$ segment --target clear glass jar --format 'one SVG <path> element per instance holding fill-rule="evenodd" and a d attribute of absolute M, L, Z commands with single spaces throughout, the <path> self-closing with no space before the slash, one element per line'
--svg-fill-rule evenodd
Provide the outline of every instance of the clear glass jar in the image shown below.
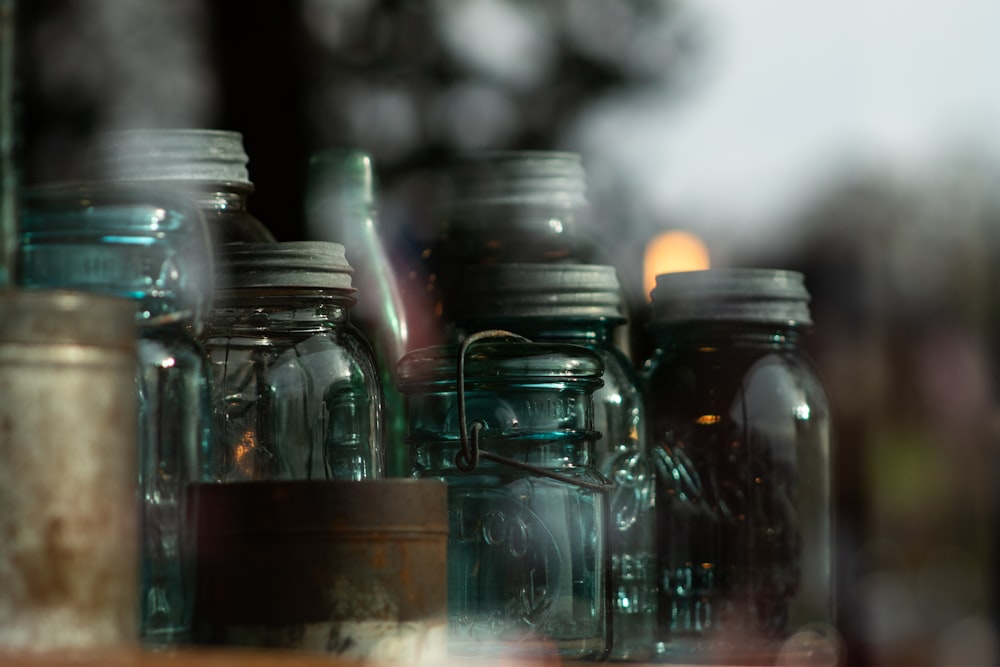
<path fill-rule="evenodd" d="M 415 477 L 443 479 L 448 485 L 449 522 L 448 561 L 449 649 L 454 656 L 475 658 L 554 652 L 566 659 L 599 659 L 606 656 L 609 639 L 607 594 L 606 483 L 593 462 L 593 392 L 600 383 L 603 367 L 597 354 L 578 346 L 494 340 L 477 341 L 474 335 L 464 342 L 472 348 L 441 346 L 410 352 L 399 364 L 400 387 L 407 398 L 410 442 L 415 451 Z M 458 354 L 462 353 L 464 367 L 459 371 Z"/>
<path fill-rule="evenodd" d="M 208 367 L 204 351 L 195 336 L 211 298 L 212 254 L 204 222 L 197 208 L 176 196 L 146 188 L 91 184 L 35 188 L 26 192 L 18 248 L 18 283 L 26 288 L 71 288 L 125 297 L 135 303 L 138 332 L 139 470 L 138 479 L 143 504 L 141 629 L 144 642 L 159 645 L 183 642 L 188 635 L 191 611 L 190 588 L 185 561 L 189 550 L 185 501 L 186 485 L 204 478 L 205 453 L 211 439 Z"/>
<path fill-rule="evenodd" d="M 403 399 L 396 388 L 395 372 L 397 364 L 408 348 L 408 321 L 397 278 L 378 225 L 374 172 L 371 156 L 357 149 L 329 149 L 315 154 L 310 161 L 306 203 L 307 232 L 310 239 L 342 243 L 350 263 L 355 270 L 352 279 L 360 297 L 351 312 L 351 319 L 373 346 L 386 401 L 386 471 L 388 476 L 401 477 L 409 475 L 411 463 L 405 441 L 406 423 Z"/>
<path fill-rule="evenodd" d="M 655 549 L 654 457 L 646 439 L 644 409 L 637 373 L 613 340 L 615 329 L 623 324 L 621 291 L 614 267 L 604 265 L 532 264 L 488 264 L 464 272 L 458 294 L 455 316 L 460 335 L 491 329 L 509 330 L 536 342 L 568 343 L 586 347 L 599 354 L 604 366 L 603 385 L 594 391 L 594 429 L 601 434 L 594 446 L 594 460 L 599 471 L 616 484 L 610 495 L 610 519 L 609 532 L 613 623 L 611 659 L 641 659 L 653 655 L 656 622 L 657 584 Z"/>
<path fill-rule="evenodd" d="M 265 225 L 248 211 L 247 202 L 254 189 L 247 168 L 248 159 L 240 132 L 208 129 L 138 129 L 106 132 L 98 135 L 91 156 L 92 168 L 103 179 L 116 182 L 137 182 L 179 190 L 198 204 L 207 222 L 214 246 L 245 242 L 274 242 L 275 238 Z"/>
<path fill-rule="evenodd" d="M 830 627 L 833 619 L 833 563 L 831 501 L 831 422 L 826 394 L 810 361 L 798 347 L 800 332 L 811 324 L 807 292 L 799 273 L 764 269 L 722 269 L 661 275 L 652 294 L 652 323 L 658 348 L 644 368 L 650 433 L 659 456 L 657 488 L 663 653 L 666 659 L 773 664 L 779 650 L 786 659 L 793 645 L 808 650 L 807 642 L 784 642 L 796 632 L 818 624 Z"/>
<path fill-rule="evenodd" d="M 326 479 L 355 480 L 381 477 L 384 472 L 382 390 L 370 345 L 350 322 L 349 311 L 354 302 L 350 273 L 342 245 L 323 241 L 233 245 L 220 259 L 215 308 L 206 326 L 205 341 L 213 372 L 215 438 L 212 459 L 212 475 L 219 482 L 261 480 Z"/>

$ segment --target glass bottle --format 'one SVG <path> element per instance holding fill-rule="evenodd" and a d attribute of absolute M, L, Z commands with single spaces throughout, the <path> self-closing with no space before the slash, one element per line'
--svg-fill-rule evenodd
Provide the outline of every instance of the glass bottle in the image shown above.
<path fill-rule="evenodd" d="M 117 182 L 138 182 L 179 190 L 199 205 L 205 218 L 215 247 L 242 242 L 274 242 L 275 238 L 265 225 L 248 211 L 247 202 L 254 189 L 247 168 L 248 157 L 244 149 L 241 132 L 209 129 L 138 129 L 105 132 L 97 136 L 91 155 L 92 168 L 101 179 Z"/>
<path fill-rule="evenodd" d="M 438 343 L 451 337 L 447 323 L 453 322 L 452 305 L 464 266 L 501 262 L 542 263 L 601 263 L 599 251 L 588 230 L 589 205 L 586 196 L 586 173 L 580 156 L 576 153 L 548 151 L 483 151 L 465 154 L 456 159 L 447 175 L 442 225 L 438 236 L 424 254 L 426 288 L 430 293 L 436 324 L 419 328 L 437 332 L 442 338 L 425 343 Z"/>
<path fill-rule="evenodd" d="M 795 642 L 781 645 L 799 630 L 832 624 L 833 598 L 830 456 L 830 416 L 825 392 L 810 361 L 797 345 L 802 331 L 811 325 L 807 292 L 800 273 L 767 269 L 720 269 L 660 275 L 652 295 L 652 322 L 658 348 L 644 367 L 650 433 L 658 455 L 657 490 L 661 584 L 660 612 L 663 656 L 669 660 L 773 664 L 779 650 L 785 660 Z"/>
<path fill-rule="evenodd" d="M 464 273 L 458 293 L 455 315 L 459 331 L 467 333 L 492 329 L 508 330 L 538 342 L 569 343 L 584 346 L 599 354 L 604 365 L 603 385 L 594 391 L 594 429 L 601 434 L 594 444 L 594 460 L 599 471 L 616 484 L 610 495 L 610 520 L 609 531 L 613 623 L 611 659 L 642 659 L 653 655 L 656 619 L 657 583 L 655 556 L 654 458 L 646 437 L 644 409 L 637 372 L 614 342 L 614 330 L 623 324 L 621 288 L 614 267 L 605 265 L 533 264 L 514 263 L 479 266 Z"/>
<path fill-rule="evenodd" d="M 187 566 L 189 551 L 185 499 L 185 486 L 204 477 L 204 455 L 210 439 L 209 382 L 206 354 L 193 333 L 200 325 L 211 296 L 212 258 L 208 234 L 199 211 L 184 199 L 143 188 L 93 184 L 33 188 L 26 192 L 18 248 L 18 283 L 26 288 L 70 288 L 125 297 L 134 302 L 137 324 L 139 432 L 138 481 L 142 503 L 142 598 L 140 606 L 142 639 L 149 645 L 166 645 L 185 641 L 190 627 L 191 603 Z"/>
<path fill-rule="evenodd" d="M 349 311 L 354 302 L 350 270 L 341 244 L 307 241 L 233 246 L 218 261 L 216 304 L 206 328 L 205 340 L 213 375 L 215 437 L 211 474 L 216 481 L 333 479 L 356 480 L 380 477 L 384 474 L 382 390 L 371 347 L 349 320 Z"/>
<path fill-rule="evenodd" d="M 607 597 L 606 484 L 593 462 L 593 394 L 604 370 L 597 354 L 579 346 L 485 339 L 469 349 L 481 334 L 468 337 L 461 346 L 437 346 L 408 353 L 399 364 L 400 387 L 407 399 L 410 442 L 415 451 L 415 477 L 447 481 L 449 510 L 448 573 L 449 651 L 456 657 L 480 658 L 553 652 L 566 659 L 600 659 L 606 656 L 609 638 Z"/>
<path fill-rule="evenodd" d="M 396 388 L 395 370 L 398 362 L 408 349 L 407 318 L 398 282 L 380 233 L 376 208 L 374 171 L 371 156 L 357 149 L 330 149 L 314 154 L 310 162 L 306 198 L 307 236 L 311 239 L 343 243 L 349 262 L 355 270 L 352 279 L 360 297 L 351 310 L 351 319 L 373 346 L 386 401 L 386 473 L 393 478 L 407 476 L 412 468 L 405 442 L 406 421 L 403 399 Z"/>

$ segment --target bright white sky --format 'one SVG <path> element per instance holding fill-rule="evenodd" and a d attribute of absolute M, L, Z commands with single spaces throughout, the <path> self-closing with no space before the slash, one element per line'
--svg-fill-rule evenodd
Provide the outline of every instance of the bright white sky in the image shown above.
<path fill-rule="evenodd" d="M 692 10 L 702 15 L 708 33 L 704 62 L 695 87 L 666 109 L 661 105 L 612 110 L 588 128 L 598 149 L 615 162 L 657 164 L 642 172 L 654 209 L 665 216 L 693 219 L 709 217 L 723 224 L 772 220 L 807 194 L 814 179 L 833 174 L 847 159 L 894 171 L 925 167 L 930 160 L 956 151 L 956 147 L 975 148 L 1000 158 L 1000 1 L 990 0 L 691 0 Z M 645 130 L 621 140 L 620 124 Z"/>

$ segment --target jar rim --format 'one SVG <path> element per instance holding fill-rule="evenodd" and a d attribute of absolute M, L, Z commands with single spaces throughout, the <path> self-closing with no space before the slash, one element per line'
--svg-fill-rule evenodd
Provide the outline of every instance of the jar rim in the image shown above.
<path fill-rule="evenodd" d="M 547 385 L 553 383 L 571 383 L 596 388 L 603 383 L 604 364 L 600 356 L 586 347 L 564 343 L 539 343 L 527 341 L 502 340 L 480 342 L 467 351 L 465 359 L 465 383 L 468 388 L 490 383 L 516 383 L 518 388 Z M 457 387 L 459 345 L 442 345 L 415 350 L 402 357 L 397 367 L 400 390 L 405 393 L 419 393 L 431 385 L 443 389 Z"/>

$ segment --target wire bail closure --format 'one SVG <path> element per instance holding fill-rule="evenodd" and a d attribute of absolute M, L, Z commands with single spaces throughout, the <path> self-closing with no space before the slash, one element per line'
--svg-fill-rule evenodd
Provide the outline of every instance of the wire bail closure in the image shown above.
<path fill-rule="evenodd" d="M 505 330 L 494 329 L 474 333 L 465 338 L 459 348 L 457 363 L 457 382 L 459 427 L 461 442 L 461 448 L 455 456 L 455 464 L 462 472 L 470 472 L 476 468 L 480 459 L 486 459 L 558 481 L 583 488 L 603 492 L 609 492 L 618 486 L 612 481 L 590 482 L 565 475 L 521 461 L 480 449 L 480 435 L 486 426 L 481 420 L 474 420 L 471 425 L 471 431 L 466 419 L 465 374 L 465 363 L 467 352 L 471 346 L 482 340 L 498 338 L 510 338 L 530 343 L 530 339 Z"/>

